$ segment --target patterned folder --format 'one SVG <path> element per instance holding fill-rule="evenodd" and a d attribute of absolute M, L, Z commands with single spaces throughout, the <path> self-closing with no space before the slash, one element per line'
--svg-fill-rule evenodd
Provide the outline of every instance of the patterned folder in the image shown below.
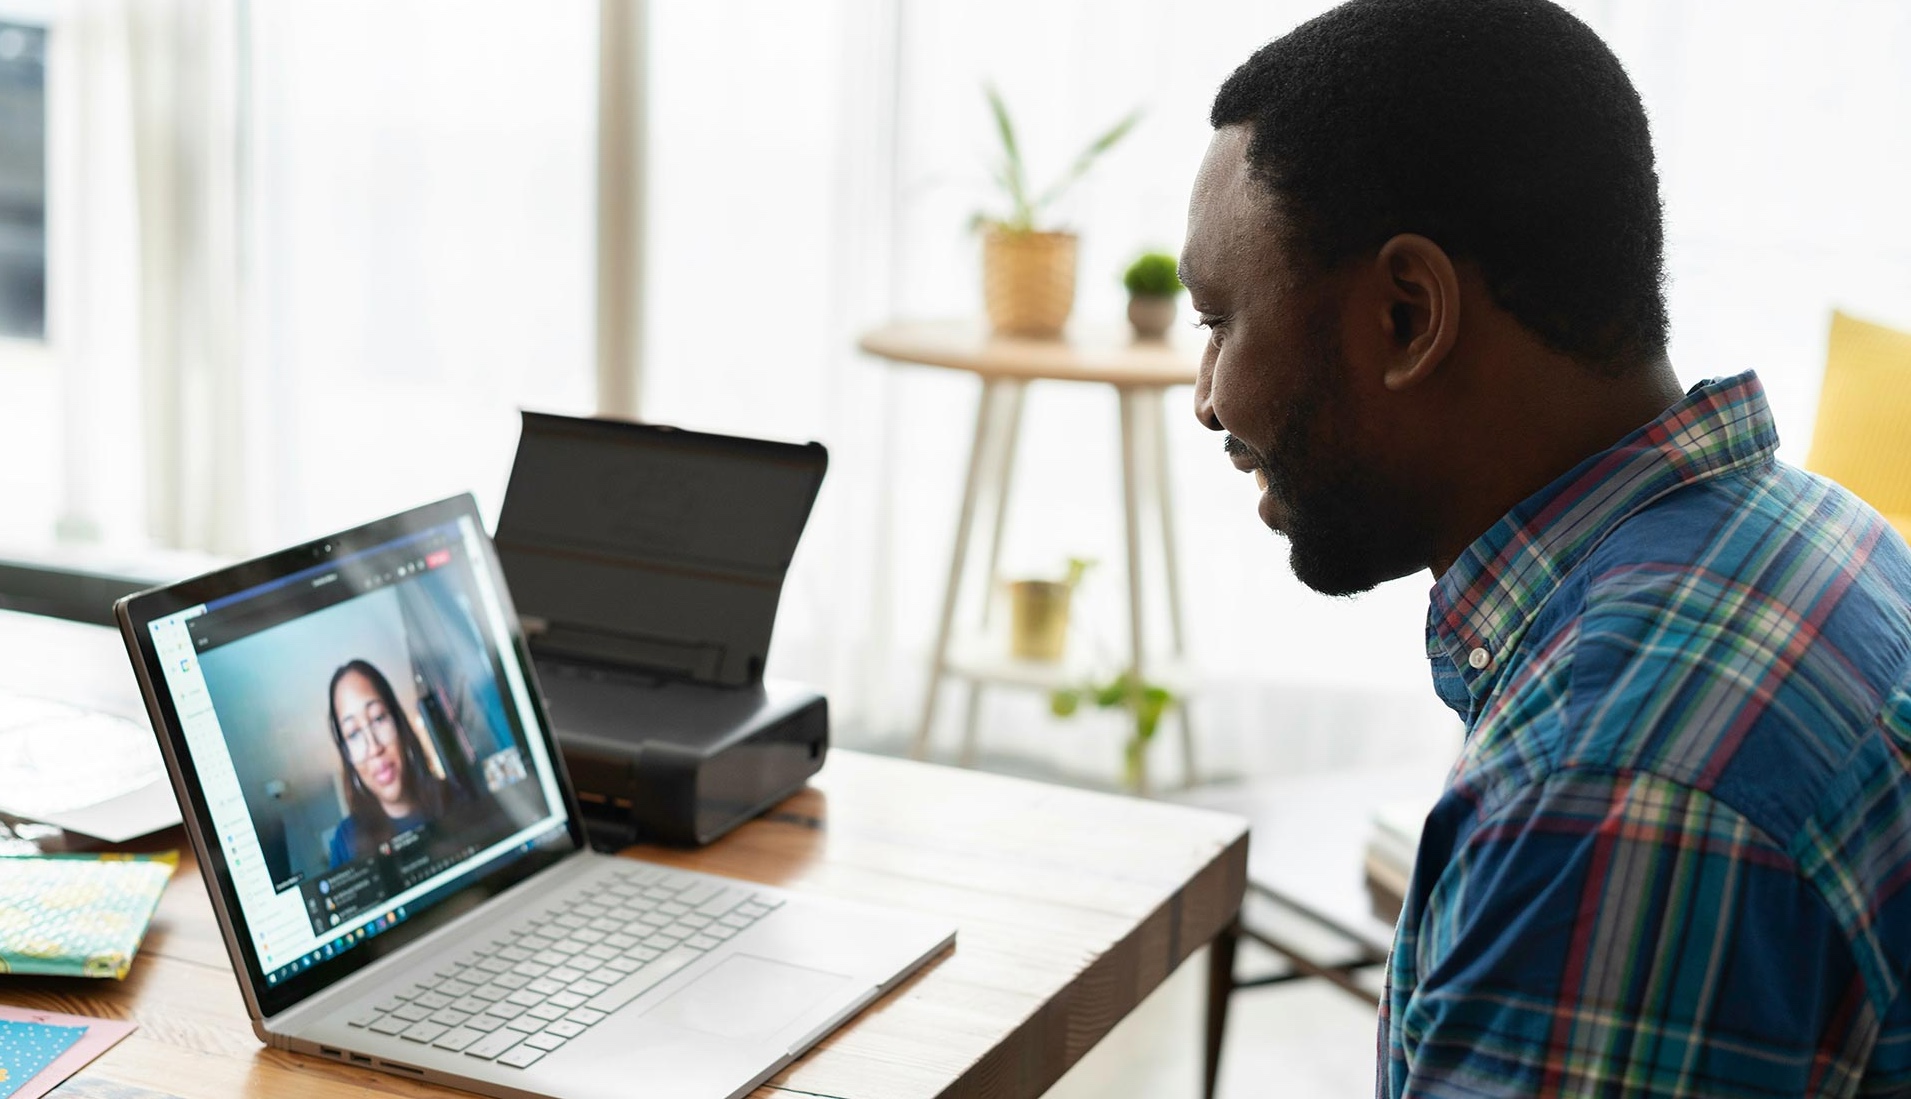
<path fill-rule="evenodd" d="M 98 854 L 0 858 L 0 972 L 124 978 L 177 860 L 175 851 L 152 855 Z"/>

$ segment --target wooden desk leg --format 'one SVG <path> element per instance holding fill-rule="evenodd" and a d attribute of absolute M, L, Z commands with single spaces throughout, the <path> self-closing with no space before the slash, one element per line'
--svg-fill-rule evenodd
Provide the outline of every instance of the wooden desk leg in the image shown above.
<path fill-rule="evenodd" d="M 977 501 L 997 440 L 997 408 L 1006 390 L 1021 383 L 992 379 L 985 380 L 978 399 L 976 423 L 943 605 L 934 643 L 922 712 L 911 751 L 918 760 L 926 757 L 942 681 L 945 675 L 955 616 L 972 535 Z"/>
<path fill-rule="evenodd" d="M 1240 935 L 1239 915 L 1209 945 L 1207 1005 L 1205 1023 L 1204 1098 L 1214 1099 L 1218 1083 L 1218 1073 L 1229 1006 L 1234 988 L 1234 962 Z"/>
<path fill-rule="evenodd" d="M 999 565 L 1027 387 L 1026 382 L 1005 380 L 994 384 L 1003 385 L 1003 408 L 1000 413 L 1004 420 L 999 429 L 996 443 L 1001 452 L 993 461 L 993 498 L 994 522 L 991 530 L 980 621 L 985 635 L 990 623 L 991 613 L 1001 581 Z M 979 713 L 984 684 L 979 679 L 971 682 L 968 692 L 959 760 L 961 766 L 972 767 L 977 759 Z"/>

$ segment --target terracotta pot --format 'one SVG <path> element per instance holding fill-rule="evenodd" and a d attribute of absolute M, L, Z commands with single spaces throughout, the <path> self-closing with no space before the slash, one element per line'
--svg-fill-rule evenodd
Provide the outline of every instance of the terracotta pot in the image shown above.
<path fill-rule="evenodd" d="M 1159 340 L 1164 338 L 1176 316 L 1178 300 L 1174 295 L 1147 295 L 1135 294 L 1130 297 L 1127 313 L 1128 319 L 1138 338 L 1146 340 Z"/>
<path fill-rule="evenodd" d="M 1009 583 L 1011 619 L 1010 651 L 1018 659 L 1052 662 L 1061 660 L 1065 651 L 1069 623 L 1071 586 L 1064 582 L 1044 580 L 1023 580 Z"/>
<path fill-rule="evenodd" d="M 1060 334 L 1072 310 L 1075 285 L 1077 237 L 1072 233 L 1048 232 L 1016 232 L 991 227 L 983 237 L 984 295 L 988 317 L 996 333 L 1050 338 Z"/>

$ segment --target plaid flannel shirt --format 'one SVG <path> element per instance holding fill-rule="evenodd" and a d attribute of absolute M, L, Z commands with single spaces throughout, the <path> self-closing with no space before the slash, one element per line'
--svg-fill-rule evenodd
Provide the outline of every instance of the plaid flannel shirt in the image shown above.
<path fill-rule="evenodd" d="M 1776 432 L 1758 380 L 1751 374 L 1696 387 L 1664 415 L 1529 498 L 1469 548 L 1433 589 L 1427 639 L 1437 692 L 1467 723 L 1467 739 L 1446 791 L 1428 819 L 1392 953 L 1380 1024 L 1380 1096 L 1624 1095 L 1821 1096 L 1911 1094 L 1911 766 L 1911 550 L 1877 514 L 1839 486 L 1775 461 Z"/>

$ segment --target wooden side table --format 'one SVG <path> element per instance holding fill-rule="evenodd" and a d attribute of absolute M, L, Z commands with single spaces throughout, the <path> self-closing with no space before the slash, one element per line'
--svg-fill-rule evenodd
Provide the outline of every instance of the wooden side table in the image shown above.
<path fill-rule="evenodd" d="M 935 321 L 895 324 L 867 333 L 858 344 L 864 352 L 893 361 L 967 371 L 983 383 L 948 579 L 935 638 L 930 677 L 912 749 L 917 758 L 926 757 L 943 680 L 956 677 L 969 683 L 960 760 L 972 764 L 976 748 L 978 703 L 983 687 L 992 684 L 1050 689 L 1069 685 L 1066 669 L 952 651 L 957 611 L 970 554 L 979 535 L 975 520 L 982 497 L 988 496 L 992 509 L 980 626 L 987 628 L 992 594 L 1000 584 L 999 561 L 1026 388 L 1036 380 L 1095 383 L 1113 386 L 1118 394 L 1124 511 L 1131 682 L 1143 682 L 1145 671 L 1160 677 L 1147 655 L 1143 592 L 1143 511 L 1151 502 L 1158 512 L 1159 548 L 1165 573 L 1173 654 L 1178 660 L 1186 653 L 1165 438 L 1163 394 L 1168 388 L 1194 384 L 1200 349 L 1168 341 L 1137 341 L 1127 328 L 1066 333 L 1062 339 L 1034 339 L 992 335 L 981 322 Z M 1174 707 L 1180 733 L 1184 781 L 1192 783 L 1196 774 L 1194 736 L 1185 704 Z"/>

